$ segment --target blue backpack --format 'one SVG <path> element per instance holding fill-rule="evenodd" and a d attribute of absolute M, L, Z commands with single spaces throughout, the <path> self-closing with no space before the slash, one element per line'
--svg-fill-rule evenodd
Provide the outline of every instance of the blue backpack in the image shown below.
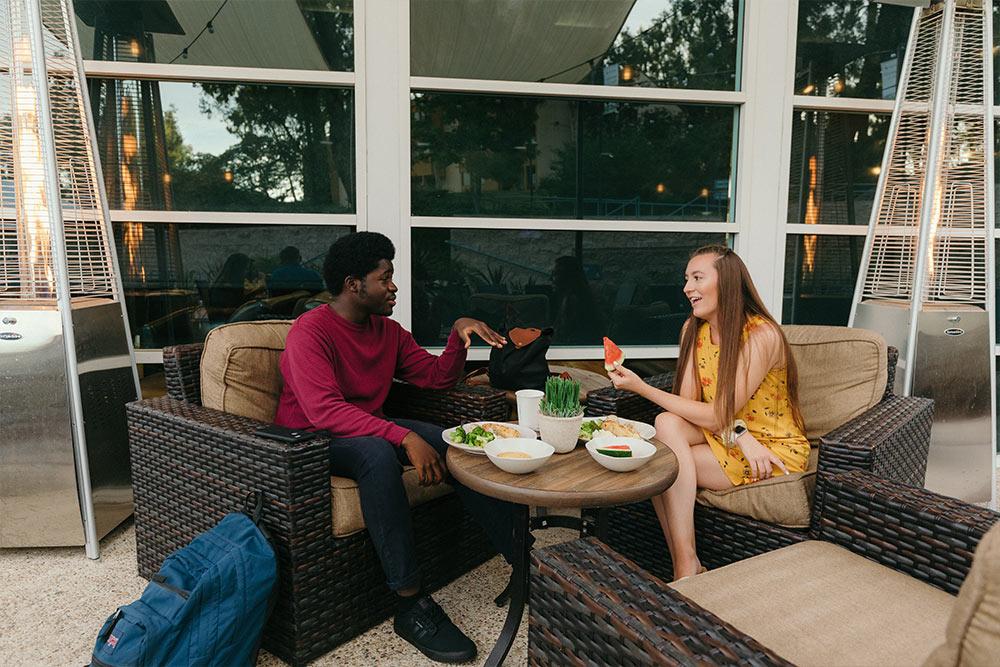
<path fill-rule="evenodd" d="M 252 512 L 228 514 L 212 529 L 198 536 L 187 546 L 168 556 L 139 599 L 119 609 L 106 620 L 98 635 L 92 655 L 91 667 L 140 667 L 150 665 L 251 665 L 256 661 L 262 630 L 276 598 L 277 563 L 273 547 L 258 524 L 263 497 L 259 494 L 250 494 L 256 506 Z"/>

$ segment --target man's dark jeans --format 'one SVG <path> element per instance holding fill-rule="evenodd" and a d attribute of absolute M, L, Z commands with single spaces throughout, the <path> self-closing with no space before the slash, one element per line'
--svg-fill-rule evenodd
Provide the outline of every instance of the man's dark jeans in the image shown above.
<path fill-rule="evenodd" d="M 420 581 L 410 509 L 402 480 L 402 466 L 410 464 L 404 449 L 377 437 L 332 439 L 328 448 L 332 475 L 355 479 L 358 485 L 363 518 L 380 559 L 390 589 L 397 591 L 420 586 Z M 511 563 L 513 555 L 514 505 L 487 497 L 465 487 L 449 476 L 446 481 L 454 488 L 467 510 L 485 530 L 494 547 Z M 442 429 L 434 425 L 413 420 L 393 419 L 395 423 L 418 434 L 440 454 L 443 463 L 448 446 L 442 439 Z"/>

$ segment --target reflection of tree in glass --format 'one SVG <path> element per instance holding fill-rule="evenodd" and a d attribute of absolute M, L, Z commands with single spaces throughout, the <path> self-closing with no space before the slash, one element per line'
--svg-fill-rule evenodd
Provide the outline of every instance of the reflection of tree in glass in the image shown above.
<path fill-rule="evenodd" d="M 651 24 L 634 34 L 625 29 L 605 55 L 605 62 L 632 67 L 639 85 L 709 89 L 734 89 L 737 63 L 734 0 L 675 0 Z"/>
<path fill-rule="evenodd" d="M 202 83 L 198 84 L 205 94 L 200 103 L 202 113 L 207 116 L 217 114 L 225 120 L 227 132 L 237 137 L 237 142 L 219 155 L 196 152 L 184 142 L 172 110 L 165 113 L 168 158 L 177 208 L 191 210 L 289 210 L 337 212 L 354 210 L 353 127 L 353 105 L 351 92 L 342 89 Z"/>
<path fill-rule="evenodd" d="M 881 88 L 881 63 L 898 54 L 897 73 L 908 38 L 912 8 L 872 2 L 845 2 L 841 0 L 800 0 L 798 19 L 798 45 L 796 61 L 796 88 L 799 92 L 827 94 L 825 88 L 831 78 L 840 78 L 842 85 L 836 93 L 849 92 L 852 96 L 867 97 L 879 97 Z M 812 84 L 816 89 L 807 89 Z"/>
<path fill-rule="evenodd" d="M 581 105 L 579 119 L 582 124 L 583 216 L 588 217 L 652 217 L 701 218 L 707 213 L 714 219 L 725 219 L 725 206 L 709 209 L 706 189 L 711 190 L 715 181 L 729 179 L 733 124 L 733 111 L 727 108 L 617 102 L 612 112 L 604 102 L 577 102 Z M 559 150 L 553 164 L 551 177 L 541 183 L 540 191 L 566 197 L 575 196 L 577 177 L 577 148 L 572 143 Z"/>
<path fill-rule="evenodd" d="M 353 71 L 354 57 L 353 28 L 353 0 L 297 0 L 298 5 L 314 37 L 319 48 L 331 71 Z"/>
<path fill-rule="evenodd" d="M 426 214 L 448 214 L 448 207 L 441 207 L 439 200 L 443 199 L 448 166 L 455 165 L 470 176 L 468 186 L 463 183 L 463 191 L 469 193 L 472 208 L 476 214 L 491 212 L 483 210 L 483 188 L 502 191 L 515 190 L 522 191 L 530 188 L 530 176 L 525 169 L 535 157 L 534 137 L 539 99 L 466 95 L 415 94 L 412 101 L 413 163 L 428 162 L 433 172 L 430 187 L 414 187 L 414 210 Z M 466 211 L 471 207 L 466 203 L 461 210 Z M 456 194 L 448 193 L 450 199 Z"/>

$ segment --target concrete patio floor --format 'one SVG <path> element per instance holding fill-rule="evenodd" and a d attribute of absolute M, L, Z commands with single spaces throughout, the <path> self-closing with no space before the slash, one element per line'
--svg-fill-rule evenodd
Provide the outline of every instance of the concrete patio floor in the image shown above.
<path fill-rule="evenodd" d="M 86 559 L 82 548 L 19 549 L 0 550 L 0 663 L 1 667 L 88 664 L 94 638 L 105 618 L 119 606 L 137 598 L 147 583 L 136 574 L 134 527 L 131 518 L 102 540 L 102 558 L 96 562 Z M 507 609 L 494 606 L 493 598 L 506 584 L 510 570 L 500 557 L 494 558 L 435 593 L 435 598 L 456 622 L 476 643 L 481 653 L 473 664 L 482 665 L 501 628 Z M 389 665 L 405 667 L 434 664 L 394 634 L 390 619 L 314 661 L 311 665 Z M 527 614 L 505 664 L 527 665 Z M 544 547 L 575 538 L 576 532 L 566 529 L 536 531 L 536 547 Z M 276 667 L 286 663 L 263 651 L 258 665 Z"/>
<path fill-rule="evenodd" d="M 88 665 L 93 642 L 104 619 L 119 606 L 139 597 L 147 582 L 136 574 L 134 527 L 131 518 L 103 539 L 101 560 L 89 561 L 81 548 L 16 549 L 0 550 L 0 666 Z M 476 643 L 481 653 L 474 664 L 483 664 L 500 631 L 507 609 L 494 606 L 493 598 L 507 583 L 511 569 L 497 556 L 435 593 L 435 599 Z M 311 665 L 381 665 L 408 666 L 436 665 L 394 634 L 391 619 L 314 661 Z M 527 613 L 506 664 L 522 665 L 527 663 Z M 546 546 L 574 538 L 577 533 L 566 529 L 537 530 L 538 546 Z M 258 665 L 274 667 L 286 664 L 263 650 Z"/>

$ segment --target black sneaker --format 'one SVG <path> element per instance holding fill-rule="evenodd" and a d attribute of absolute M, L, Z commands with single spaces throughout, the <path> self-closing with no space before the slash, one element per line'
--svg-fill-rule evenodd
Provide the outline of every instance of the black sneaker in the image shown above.
<path fill-rule="evenodd" d="M 464 634 L 450 619 L 444 611 L 429 595 L 422 596 L 409 610 L 399 612 L 395 617 L 393 626 L 396 633 L 414 646 L 429 658 L 435 661 L 447 663 L 460 663 L 470 661 L 476 657 L 477 649 L 473 641 Z"/>

